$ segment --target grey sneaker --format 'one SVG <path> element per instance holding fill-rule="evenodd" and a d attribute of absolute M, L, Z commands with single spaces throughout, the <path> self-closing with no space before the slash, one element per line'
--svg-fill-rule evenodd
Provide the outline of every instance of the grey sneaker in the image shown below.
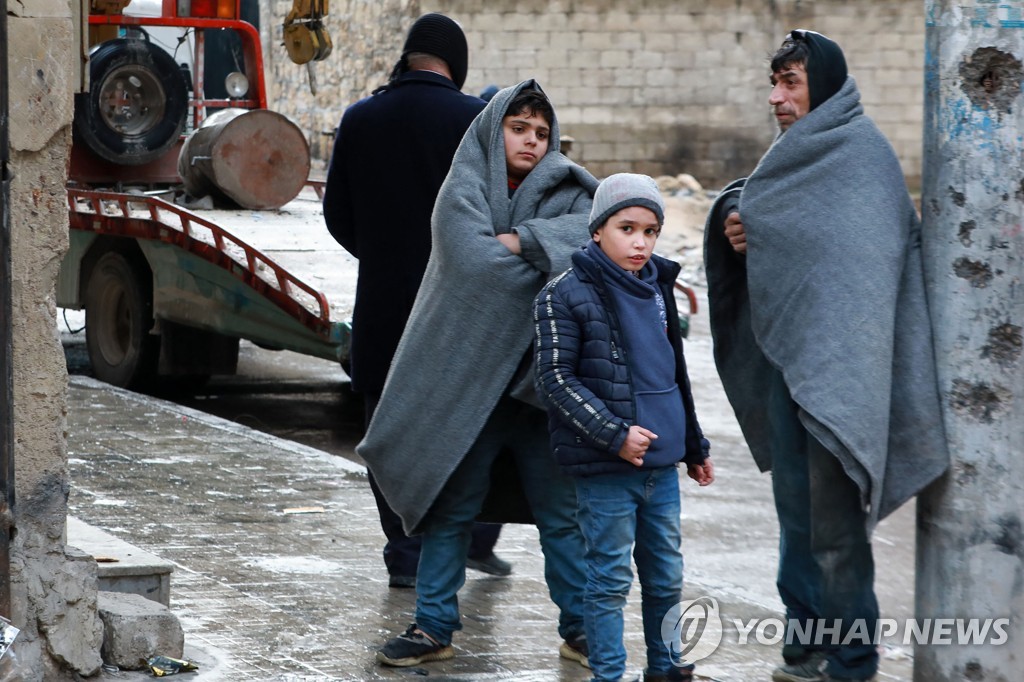
<path fill-rule="evenodd" d="M 826 661 L 826 654 L 820 651 L 811 653 L 808 657 L 799 662 L 785 664 L 775 669 L 772 674 L 772 682 L 825 682 L 827 678 L 824 672 Z"/>

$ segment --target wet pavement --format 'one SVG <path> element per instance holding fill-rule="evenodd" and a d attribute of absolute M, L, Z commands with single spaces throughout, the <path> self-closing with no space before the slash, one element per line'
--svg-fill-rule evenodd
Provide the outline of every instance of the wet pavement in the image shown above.
<path fill-rule="evenodd" d="M 110 387 L 81 375 L 70 379 L 68 428 L 72 515 L 174 563 L 170 606 L 185 628 L 186 654 L 200 663 L 200 673 L 181 676 L 181 680 L 404 680 L 425 676 L 439 680 L 584 681 L 588 671 L 558 657 L 557 613 L 547 596 L 536 529 L 524 526 L 505 525 L 496 553 L 514 563 L 514 575 L 503 580 L 470 571 L 460 599 L 465 629 L 455 635 L 456 658 L 411 669 L 388 669 L 375 664 L 374 650 L 412 621 L 414 592 L 389 588 L 380 555 L 383 538 L 363 468 L 349 459 L 259 431 L 267 419 L 229 421 L 185 406 Z M 774 587 L 777 536 L 769 477 L 757 473 L 715 374 L 704 312 L 696 317 L 686 351 L 702 426 L 712 442 L 718 481 L 704 490 L 682 478 L 686 600 L 706 596 L 717 600 L 725 637 L 716 651 L 698 664 L 698 679 L 744 682 L 769 679 L 780 648 L 775 644 L 739 643 L 735 619 L 777 618 L 782 610 Z M 912 617 L 914 508 L 910 504 L 881 525 L 875 536 L 879 596 L 884 617 L 902 619 Z M 630 672 L 638 675 L 644 663 L 637 584 L 627 611 L 626 634 Z M 316 368 L 289 368 L 286 354 L 269 361 L 280 374 L 267 379 L 294 386 L 335 382 Z M 912 661 L 909 646 L 885 646 L 880 680 L 909 680 Z M 334 415 L 327 410 L 319 418 L 353 419 L 351 408 Z M 127 679 L 143 673 L 105 673 L 102 679 Z M 350 450 L 352 444 L 341 439 L 331 449 Z M 336 381 L 343 396 L 343 375 Z"/>

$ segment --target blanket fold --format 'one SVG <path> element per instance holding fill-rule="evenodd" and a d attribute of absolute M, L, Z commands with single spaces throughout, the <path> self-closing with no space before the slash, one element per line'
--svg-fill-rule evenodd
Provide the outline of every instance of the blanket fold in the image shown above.
<path fill-rule="evenodd" d="M 551 274 L 568 268 L 570 254 L 588 240 L 587 217 L 598 180 L 559 152 L 557 120 L 552 122 L 548 152 L 509 198 L 502 121 L 510 101 L 524 88 L 540 89 L 532 79 L 498 92 L 471 125 L 459 147 L 436 202 L 432 218 L 432 252 L 416 301 L 393 361 L 384 390 L 367 433 L 356 451 L 367 463 L 392 508 L 401 516 L 406 533 L 415 533 L 445 483 L 471 447 L 532 342 L 532 300 Z M 525 254 L 514 255 L 494 237 L 514 230 L 520 233 Z"/>
<path fill-rule="evenodd" d="M 710 212 L 704 238 L 710 313 L 716 360 L 726 391 L 757 463 L 762 470 L 770 470 L 774 454 L 764 398 L 771 368 L 781 371 L 807 430 L 835 454 L 860 489 L 871 527 L 945 471 L 949 457 L 942 424 L 931 328 L 925 293 L 920 244 L 920 225 L 899 165 L 889 143 L 862 110 L 855 82 L 849 77 L 839 92 L 780 135 L 748 178 L 720 196 Z M 723 212 L 737 192 L 748 245 L 747 258 L 737 257 L 722 232 Z"/>

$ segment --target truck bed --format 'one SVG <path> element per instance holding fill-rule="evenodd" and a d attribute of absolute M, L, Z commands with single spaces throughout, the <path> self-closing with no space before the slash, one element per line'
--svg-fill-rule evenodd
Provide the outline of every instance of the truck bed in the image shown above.
<path fill-rule="evenodd" d="M 323 224 L 320 200 L 311 187 L 281 209 L 272 211 L 232 210 L 191 210 L 200 219 L 214 224 L 215 230 L 195 220 L 183 230 L 175 220 L 166 220 L 167 211 L 148 214 L 144 206 L 104 206 L 104 215 L 115 215 L 115 221 L 93 220 L 79 212 L 72 214 L 72 247 L 64 263 L 58 289 L 58 304 L 74 309 L 82 307 L 82 293 L 78 289 L 77 265 L 96 235 L 140 236 L 136 239 L 153 271 L 154 314 L 158 318 L 249 340 L 265 346 L 283 348 L 328 359 L 345 361 L 348 353 L 348 321 L 352 314 L 358 263 L 333 241 Z M 64 311 L 70 328 L 84 326 L 84 317 L 79 313 Z M 153 214 L 169 226 L 154 234 Z M 119 218 L 124 213 L 141 219 L 137 225 Z"/>

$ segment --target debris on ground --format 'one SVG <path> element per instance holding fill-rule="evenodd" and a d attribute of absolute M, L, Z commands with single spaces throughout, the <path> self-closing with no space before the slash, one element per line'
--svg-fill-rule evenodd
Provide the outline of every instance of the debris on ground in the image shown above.
<path fill-rule="evenodd" d="M 656 247 L 658 253 L 682 265 L 681 278 L 691 286 L 704 286 L 706 282 L 703 266 L 703 240 L 705 220 L 713 201 L 697 180 L 687 173 L 676 176 L 661 176 L 656 179 L 661 189 L 666 208 L 665 223 Z"/>
<path fill-rule="evenodd" d="M 188 660 L 178 659 L 165 656 L 156 656 L 148 659 L 147 664 L 155 677 L 162 677 L 184 672 L 192 672 L 198 670 L 198 665 Z"/>

